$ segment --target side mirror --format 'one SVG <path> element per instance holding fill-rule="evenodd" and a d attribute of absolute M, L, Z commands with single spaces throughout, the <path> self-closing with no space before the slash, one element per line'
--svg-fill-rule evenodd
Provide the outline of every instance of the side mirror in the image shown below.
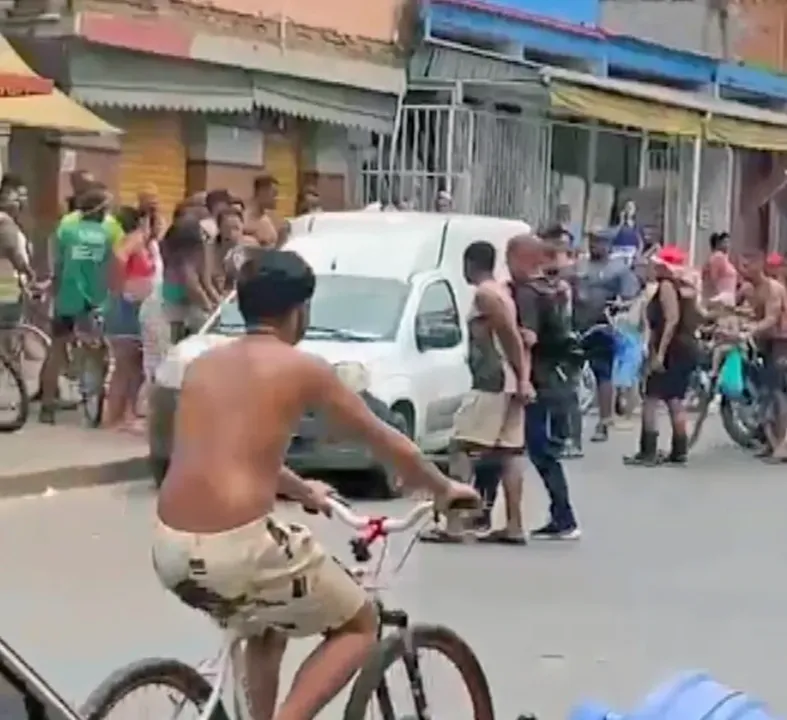
<path fill-rule="evenodd" d="M 445 323 L 416 328 L 416 345 L 420 351 L 424 351 L 432 349 L 447 349 L 455 347 L 460 344 L 462 338 L 460 328 L 456 325 L 452 323 Z"/>

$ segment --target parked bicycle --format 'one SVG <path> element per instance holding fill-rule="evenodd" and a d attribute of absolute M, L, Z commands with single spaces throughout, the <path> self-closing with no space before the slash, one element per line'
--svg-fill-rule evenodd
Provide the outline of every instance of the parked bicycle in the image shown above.
<path fill-rule="evenodd" d="M 0 432 L 14 432 L 25 426 L 29 413 L 30 402 L 37 394 L 41 367 L 48 351 L 49 337 L 37 327 L 30 325 L 23 320 L 21 323 L 0 327 Z M 25 304 L 37 293 L 43 292 L 43 286 L 38 284 L 22 286 L 23 298 Z"/>
<path fill-rule="evenodd" d="M 67 409 L 81 408 L 88 425 L 95 429 L 101 424 L 108 385 L 114 366 L 114 361 L 110 345 L 105 334 L 103 312 L 99 307 L 92 311 L 75 327 L 73 339 L 66 346 L 66 355 L 67 361 L 59 383 L 60 407 Z"/>
<path fill-rule="evenodd" d="M 379 610 L 379 642 L 355 678 L 344 713 L 345 720 L 362 720 L 370 715 L 385 720 L 397 720 L 405 715 L 395 712 L 386 673 L 393 666 L 401 662 L 406 674 L 415 712 L 413 720 L 429 720 L 432 716 L 426 694 L 419 655 L 424 650 L 436 651 L 448 659 L 459 673 L 468 692 L 474 720 L 494 720 L 494 710 L 487 679 L 480 663 L 470 646 L 449 628 L 438 625 L 411 624 L 408 614 L 403 610 L 385 608 L 381 596 L 380 572 L 387 553 L 389 536 L 413 529 L 413 537 L 393 570 L 396 575 L 412 552 L 419 528 L 434 514 L 434 502 L 421 502 L 402 518 L 357 516 L 343 500 L 334 497 L 331 502 L 334 516 L 358 532 L 349 543 L 358 567 L 352 571 L 355 578 L 369 593 Z M 173 718 L 179 716 L 188 703 L 197 708 L 200 720 L 227 720 L 228 716 L 222 702 L 223 692 L 232 670 L 232 695 L 235 719 L 247 720 L 251 719 L 243 677 L 244 641 L 230 629 L 218 657 L 197 669 L 174 659 L 148 659 L 133 663 L 115 672 L 90 695 L 80 715 L 86 720 L 103 720 L 122 702 L 139 689 L 162 686 L 183 698 L 177 701 L 170 695 Z M 382 541 L 382 551 L 374 569 L 368 570 L 372 559 L 371 547 Z"/>
<path fill-rule="evenodd" d="M 80 321 L 75 328 L 73 339 L 66 346 L 66 362 L 58 379 L 57 399 L 59 410 L 81 410 L 89 427 L 98 427 L 103 417 L 103 407 L 109 380 L 114 364 L 111 347 L 104 333 L 103 311 L 98 307 Z M 21 371 L 30 400 L 34 402 L 41 400 L 41 371 L 52 344 L 50 335 L 40 326 L 48 328 L 51 321 L 50 282 L 46 280 L 24 288 L 24 296 L 26 312 L 22 323 L 16 328 L 13 357 Z"/>
<path fill-rule="evenodd" d="M 28 418 L 30 401 L 24 381 L 18 367 L 5 349 L 0 349 L 0 432 L 5 433 L 15 432 L 24 426 Z"/>

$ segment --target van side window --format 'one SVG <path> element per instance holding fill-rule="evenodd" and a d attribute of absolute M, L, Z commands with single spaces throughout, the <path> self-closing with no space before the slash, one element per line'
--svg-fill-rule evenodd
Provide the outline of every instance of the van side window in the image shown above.
<path fill-rule="evenodd" d="M 61 713 L 56 709 L 41 701 L 30 691 L 15 671 L 4 663 L 0 662 L 0 716 L 5 720 L 68 720 L 67 716 Z"/>
<path fill-rule="evenodd" d="M 5 720 L 77 720 L 77 714 L 68 707 L 45 685 L 44 681 L 34 675 L 33 671 L 24 669 L 24 661 L 15 662 L 11 657 L 16 654 L 0 640 L 0 719 Z"/>
<path fill-rule="evenodd" d="M 454 328 L 461 333 L 458 310 L 451 287 L 444 281 L 437 281 L 427 287 L 424 291 L 417 310 L 415 322 L 416 326 L 416 333 L 427 333 L 434 330 L 443 330 Z"/>

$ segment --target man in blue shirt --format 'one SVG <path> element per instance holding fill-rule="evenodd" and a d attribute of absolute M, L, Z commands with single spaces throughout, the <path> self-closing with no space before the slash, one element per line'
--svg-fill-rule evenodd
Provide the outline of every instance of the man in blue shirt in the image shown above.
<path fill-rule="evenodd" d="M 607 231 L 594 231 L 589 234 L 589 256 L 578 260 L 571 281 L 573 292 L 573 325 L 576 332 L 585 333 L 593 326 L 606 323 L 606 309 L 608 304 L 618 299 L 626 301 L 635 298 L 640 289 L 640 285 L 626 258 L 612 257 L 613 235 Z M 599 421 L 591 441 L 600 442 L 608 440 L 608 429 L 612 419 L 614 406 L 614 391 L 612 383 L 612 372 L 615 349 L 614 330 L 610 325 L 586 336 L 583 344 L 597 383 L 598 391 Z"/>

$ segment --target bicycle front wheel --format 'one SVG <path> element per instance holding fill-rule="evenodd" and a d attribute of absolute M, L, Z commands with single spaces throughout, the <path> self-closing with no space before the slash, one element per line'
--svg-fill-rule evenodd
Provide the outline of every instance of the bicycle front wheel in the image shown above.
<path fill-rule="evenodd" d="M 24 381 L 18 369 L 4 356 L 0 356 L 0 432 L 5 433 L 15 432 L 23 427 L 27 420 L 29 412 L 29 398 Z"/>
<path fill-rule="evenodd" d="M 395 720 L 403 715 L 394 710 L 386 679 L 386 672 L 398 663 L 409 665 L 408 651 L 412 651 L 419 662 L 425 650 L 435 652 L 447 659 L 459 674 L 471 701 L 472 715 L 473 720 L 494 720 L 494 710 L 487 679 L 482 667 L 474 652 L 466 642 L 449 628 L 433 625 L 414 625 L 407 629 L 384 637 L 372 653 L 358 675 L 354 684 L 344 712 L 344 720 L 363 720 L 369 716 L 385 720 Z M 416 718 L 426 717 L 431 705 L 419 666 L 414 679 L 411 668 L 407 671 Z"/>
<path fill-rule="evenodd" d="M 212 688 L 205 678 L 194 668 L 174 659 L 149 658 L 129 665 L 116 671 L 91 693 L 80 712 L 80 716 L 86 720 L 105 720 L 134 696 L 141 695 L 143 691 L 158 688 L 163 690 L 163 709 L 147 712 L 136 709 L 127 714 L 132 717 L 157 716 L 172 718 L 190 717 L 195 719 L 201 716 L 211 694 Z M 229 720 L 220 698 L 218 703 L 211 714 L 209 720 Z M 190 712 L 183 714 L 189 705 L 194 709 Z"/>
<path fill-rule="evenodd" d="M 104 406 L 108 384 L 113 367 L 113 361 L 110 346 L 105 340 L 94 346 L 80 344 L 76 350 L 77 375 L 82 406 L 85 418 L 89 427 L 98 429 L 103 418 Z"/>

